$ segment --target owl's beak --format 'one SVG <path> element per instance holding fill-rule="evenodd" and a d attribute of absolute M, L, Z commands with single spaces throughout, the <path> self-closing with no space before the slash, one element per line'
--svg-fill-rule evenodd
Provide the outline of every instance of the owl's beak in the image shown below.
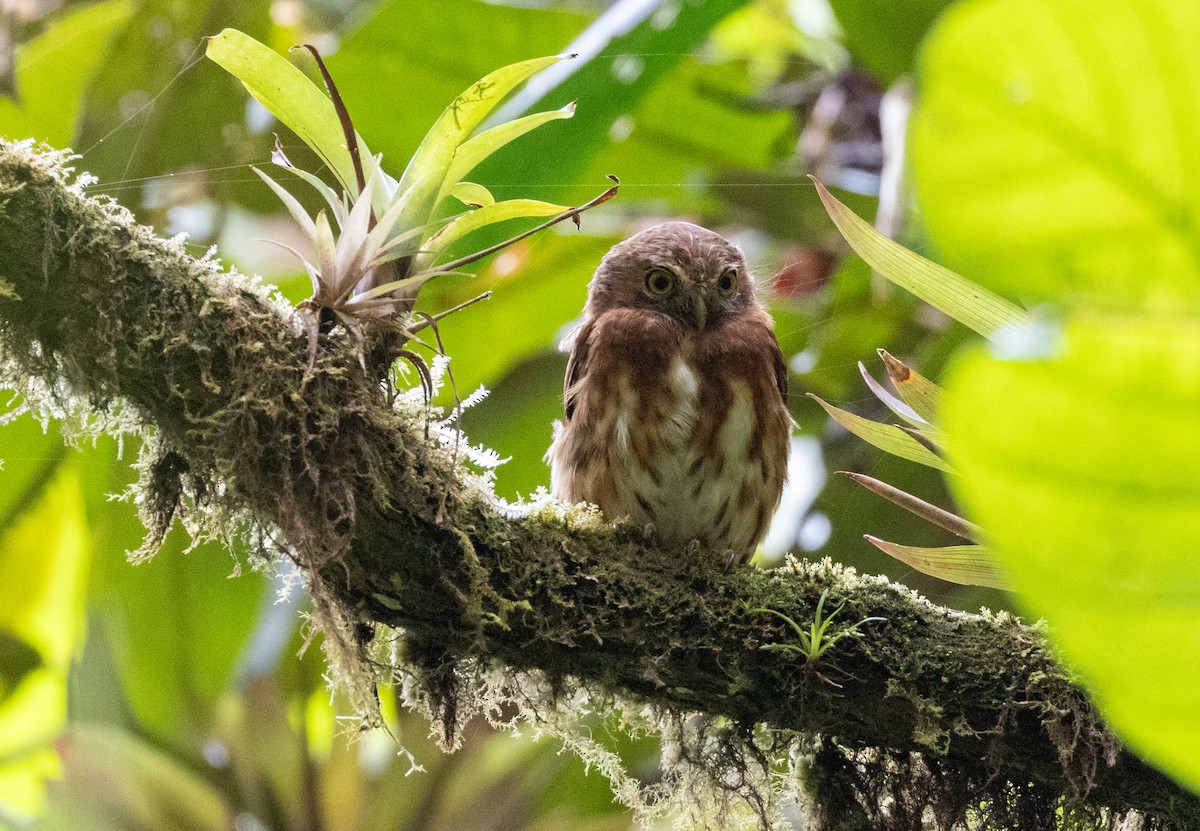
<path fill-rule="evenodd" d="M 708 316 L 708 301 L 707 294 L 703 285 L 696 285 L 693 292 L 692 303 L 694 309 L 697 328 L 700 332 L 705 328 Z"/>

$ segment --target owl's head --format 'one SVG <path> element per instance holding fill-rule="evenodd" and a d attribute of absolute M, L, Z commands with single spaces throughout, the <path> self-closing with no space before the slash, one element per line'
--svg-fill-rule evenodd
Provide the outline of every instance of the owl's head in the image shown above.
<path fill-rule="evenodd" d="M 614 308 L 642 308 L 667 314 L 686 328 L 698 330 L 714 325 L 726 316 L 756 303 L 753 280 L 741 251 L 718 234 L 691 223 L 674 221 L 651 227 L 614 246 L 603 258 L 590 283 L 586 314 L 592 318 Z"/>

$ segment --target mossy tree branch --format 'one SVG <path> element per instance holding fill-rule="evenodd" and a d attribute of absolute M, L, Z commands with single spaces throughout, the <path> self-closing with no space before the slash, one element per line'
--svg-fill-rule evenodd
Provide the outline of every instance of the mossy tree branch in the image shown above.
<path fill-rule="evenodd" d="M 0 341 L 12 381 L 35 378 L 104 412 L 129 405 L 155 434 L 146 480 L 153 524 L 167 522 L 182 492 L 214 511 L 243 510 L 280 535 L 346 620 L 381 623 L 405 631 L 409 659 L 443 682 L 433 693 L 451 710 L 456 662 L 471 659 L 568 678 L 682 714 L 699 710 L 737 723 L 819 736 L 809 778 L 832 826 L 920 827 L 920 813 L 907 825 L 896 808 L 883 818 L 861 773 L 871 761 L 889 777 L 909 776 L 917 763 L 944 790 L 928 803 L 948 822 L 981 803 L 1027 828 L 1054 827 L 1056 806 L 1112 818 L 1134 809 L 1158 827 L 1200 828 L 1200 802 L 1115 743 L 1083 693 L 1049 655 L 1037 631 L 1006 615 L 969 615 L 937 607 L 901 587 L 826 565 L 732 572 L 653 549 L 635 529 L 611 528 L 584 511 L 539 510 L 518 517 L 470 482 L 447 449 L 429 440 L 420 417 L 393 405 L 377 377 L 361 366 L 358 345 L 345 337 L 328 336 L 310 366 L 305 332 L 290 311 L 236 274 L 226 274 L 136 225 L 126 212 L 70 186 L 62 155 L 0 142 L 0 290 Z M 760 648 L 790 639 L 779 617 L 751 611 L 770 607 L 805 625 L 823 589 L 843 625 L 874 615 L 861 638 L 843 637 L 813 670 L 800 655 Z"/>

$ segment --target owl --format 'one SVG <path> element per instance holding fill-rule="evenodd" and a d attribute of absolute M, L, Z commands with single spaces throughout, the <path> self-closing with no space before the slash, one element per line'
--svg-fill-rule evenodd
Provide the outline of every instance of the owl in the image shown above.
<path fill-rule="evenodd" d="M 668 222 L 641 232 L 609 250 L 594 273 L 581 324 L 574 330 L 564 385 L 564 419 L 555 424 L 553 443 L 548 451 L 553 494 L 564 501 L 594 503 L 610 518 L 652 525 L 661 545 L 682 550 L 693 541 L 738 563 L 747 563 L 765 532 L 783 491 L 792 421 L 788 411 L 786 366 L 768 313 L 755 296 L 753 280 L 741 251 L 716 233 L 686 222 Z"/>

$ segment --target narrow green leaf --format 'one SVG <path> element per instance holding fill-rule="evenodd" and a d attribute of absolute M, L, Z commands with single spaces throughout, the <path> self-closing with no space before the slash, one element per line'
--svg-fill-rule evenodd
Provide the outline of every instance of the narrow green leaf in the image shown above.
<path fill-rule="evenodd" d="M 487 188 L 474 183 L 463 181 L 456 184 L 450 188 L 450 195 L 467 205 L 471 207 L 483 207 L 495 204 L 495 199 Z"/>
<path fill-rule="evenodd" d="M 509 121 L 487 130 L 462 143 L 457 150 L 446 177 L 446 188 L 459 181 L 484 160 L 499 149 L 515 139 L 548 122 L 573 117 L 576 109 L 575 101 L 560 109 L 538 113 Z"/>
<path fill-rule="evenodd" d="M 872 477 L 850 471 L 839 471 L 844 475 L 852 479 L 860 485 L 878 495 L 909 511 L 915 515 L 964 539 L 974 541 L 980 537 L 981 529 L 972 523 L 922 499 Z"/>
<path fill-rule="evenodd" d="M 1028 314 L 1019 307 L 959 275 L 915 253 L 885 236 L 839 201 L 815 178 L 811 177 L 829 215 L 851 247 L 873 268 L 896 284 L 982 335 L 991 339 L 999 330 L 1030 325 Z"/>
<path fill-rule="evenodd" d="M 329 97 L 283 56 L 237 29 L 228 28 L 209 39 L 206 55 L 240 80 L 250 94 L 309 145 L 333 172 L 345 189 L 357 193 L 356 177 L 353 162 L 345 143 L 339 118 Z M 360 150 L 364 156 L 368 154 L 365 145 L 359 136 Z"/>
<path fill-rule="evenodd" d="M 865 535 L 865 539 L 881 551 L 921 572 L 952 583 L 1006 589 L 1007 585 L 1003 576 L 994 564 L 992 553 L 988 548 L 978 545 L 963 545 L 932 548 L 901 545 Z"/>
<path fill-rule="evenodd" d="M 257 167 L 252 167 L 253 171 L 262 179 L 281 200 L 293 218 L 312 242 L 316 243 L 316 228 L 313 220 L 295 197 L 291 195 L 288 191 Z"/>
<path fill-rule="evenodd" d="M 440 252 L 457 240 L 474 231 L 495 223 L 518 218 L 554 216 L 570 210 L 568 206 L 556 205 L 535 200 L 517 199 L 499 202 L 465 213 L 447 225 L 431 237 L 426 246 L 427 250 L 434 252 Z"/>
<path fill-rule="evenodd" d="M 953 468 L 944 460 L 897 426 L 872 421 L 829 404 L 810 392 L 808 396 L 817 401 L 836 422 L 855 435 L 874 446 L 891 454 L 921 464 L 948 472 L 953 472 Z"/>
<path fill-rule="evenodd" d="M 931 424 L 937 424 L 937 417 L 942 391 L 938 385 L 907 366 L 885 350 L 881 349 L 877 351 L 884 362 L 890 379 L 904 401 L 919 415 Z"/>
<path fill-rule="evenodd" d="M 406 227 L 425 222 L 441 195 L 457 150 L 473 131 L 514 88 L 538 72 L 560 61 L 560 57 L 543 57 L 512 64 L 488 74 L 459 95 L 444 111 L 427 133 L 411 159 L 400 181 L 399 192 L 408 198 L 408 209 L 398 225 Z"/>

